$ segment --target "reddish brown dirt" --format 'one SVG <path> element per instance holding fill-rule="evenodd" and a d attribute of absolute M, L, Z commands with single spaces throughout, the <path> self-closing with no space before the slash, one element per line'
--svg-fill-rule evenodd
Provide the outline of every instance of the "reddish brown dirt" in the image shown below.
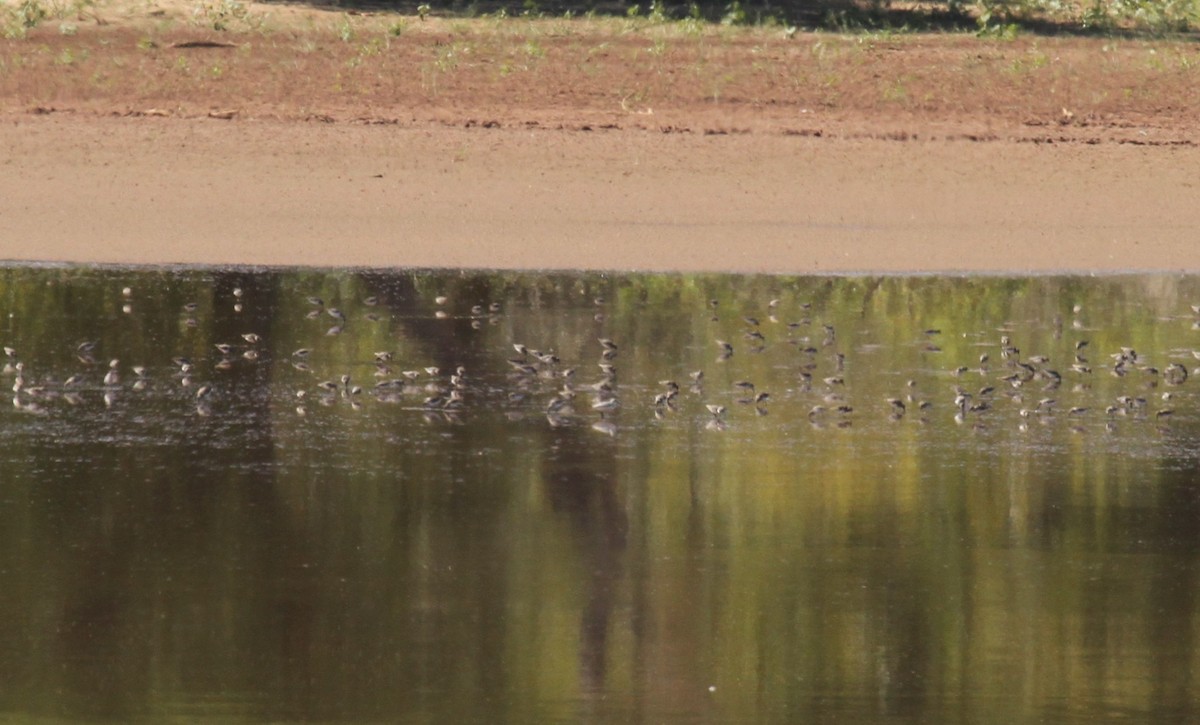
<path fill-rule="evenodd" d="M 893 271 L 1198 270 L 1200 219 L 1200 49 L 1188 43 L 1028 37 L 1006 42 L 959 36 L 844 36 L 599 20 L 418 20 L 259 6 L 233 19 L 168 6 L 101 10 L 82 18 L 56 19 L 0 45 L 0 259 L 133 263 L 234 263 L 405 266 L 566 267 L 762 271 Z M 232 29 L 213 31 L 214 17 Z"/>

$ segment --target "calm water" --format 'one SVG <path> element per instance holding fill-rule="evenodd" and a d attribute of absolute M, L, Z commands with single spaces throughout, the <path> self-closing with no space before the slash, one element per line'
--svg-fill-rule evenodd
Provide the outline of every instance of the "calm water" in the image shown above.
<path fill-rule="evenodd" d="M 0 268 L 0 343 L 11 348 L 0 384 L 19 389 L 0 415 L 0 711 L 8 720 L 283 721 L 1010 722 L 1178 721 L 1198 717 L 1200 617 L 1200 381 L 1189 380 L 1200 344 L 1200 278 L 829 278 L 107 270 Z M 656 407 L 671 380 L 680 392 Z"/>

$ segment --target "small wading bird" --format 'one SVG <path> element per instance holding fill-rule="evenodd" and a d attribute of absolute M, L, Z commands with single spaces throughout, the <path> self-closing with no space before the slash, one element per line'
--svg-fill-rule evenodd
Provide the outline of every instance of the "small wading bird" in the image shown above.
<path fill-rule="evenodd" d="M 606 414 L 617 410 L 620 406 L 620 402 L 618 398 L 614 397 L 605 397 L 597 400 L 591 405 L 592 409 L 600 413 L 602 419 L 606 418 Z"/>

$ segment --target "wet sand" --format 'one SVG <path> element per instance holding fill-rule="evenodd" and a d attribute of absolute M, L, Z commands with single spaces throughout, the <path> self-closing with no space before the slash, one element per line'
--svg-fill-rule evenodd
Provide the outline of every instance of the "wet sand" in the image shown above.
<path fill-rule="evenodd" d="M 766 133 L 720 136 L 632 131 L 459 128 L 428 124 L 405 127 L 284 121 L 138 118 L 27 114 L 7 116 L 0 127 L 0 258 L 10 261 L 136 264 L 267 265 L 768 272 L 772 273 L 919 272 L 1035 273 L 1040 272 L 1200 271 L 1200 149 L 1193 146 L 1154 146 L 815 138 Z"/>

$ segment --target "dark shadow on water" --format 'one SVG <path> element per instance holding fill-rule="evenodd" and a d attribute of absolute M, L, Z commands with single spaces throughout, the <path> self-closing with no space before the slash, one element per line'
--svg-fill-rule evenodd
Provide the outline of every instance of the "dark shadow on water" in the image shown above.
<path fill-rule="evenodd" d="M 615 451 L 615 442 L 606 437 L 597 445 L 597 433 L 583 428 L 555 429 L 546 439 L 547 449 L 554 452 L 543 460 L 543 476 L 546 495 L 553 511 L 569 520 L 581 566 L 586 573 L 583 596 L 585 604 L 580 616 L 580 675 L 583 690 L 591 696 L 602 700 L 606 693 L 606 663 L 609 657 L 608 638 L 613 619 L 617 591 L 625 568 L 624 559 L 627 546 L 628 524 L 624 504 L 618 496 Z"/>

